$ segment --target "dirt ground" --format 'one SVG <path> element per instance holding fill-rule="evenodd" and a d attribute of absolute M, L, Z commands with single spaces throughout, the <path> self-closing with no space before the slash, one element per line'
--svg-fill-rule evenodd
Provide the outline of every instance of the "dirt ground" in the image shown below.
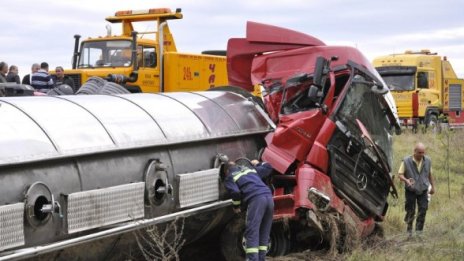
<path fill-rule="evenodd" d="M 208 260 L 221 261 L 225 261 L 221 253 L 219 245 L 217 241 L 213 240 L 203 240 L 190 245 L 184 247 L 181 251 L 181 260 L 190 261 L 201 261 Z M 334 255 L 330 254 L 327 250 L 320 250 L 316 251 L 306 250 L 306 251 L 295 253 L 291 253 L 287 256 L 275 257 L 267 257 L 266 260 L 273 261 L 286 261 L 309 260 L 313 260 L 317 261 L 321 260 L 330 261 L 340 261 L 340 255 Z"/>
<path fill-rule="evenodd" d="M 220 249 L 219 240 L 215 239 L 204 239 L 184 247 L 181 251 L 181 260 L 190 261 L 202 261 L 206 260 L 225 261 L 225 260 L 221 253 Z M 295 261 L 300 260 L 323 261 L 338 261 L 346 259 L 346 253 L 339 253 L 335 247 L 330 249 L 314 250 L 306 250 L 291 253 L 285 256 L 275 257 L 267 257 L 266 260 L 271 261 Z M 361 241 L 357 241 L 355 238 L 350 238 L 349 247 L 344 249 L 349 253 L 350 249 L 354 249 L 359 247 L 363 249 L 370 248 L 384 248 L 390 245 L 398 243 L 393 240 L 387 240 L 380 236 L 375 235 Z"/>

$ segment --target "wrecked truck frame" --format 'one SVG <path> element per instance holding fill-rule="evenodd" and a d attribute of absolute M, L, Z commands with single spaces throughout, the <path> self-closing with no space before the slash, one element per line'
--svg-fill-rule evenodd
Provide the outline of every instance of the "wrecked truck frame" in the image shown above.
<path fill-rule="evenodd" d="M 248 22 L 246 38 L 229 39 L 227 52 L 228 58 L 229 84 L 253 91 L 251 86 L 260 85 L 264 88 L 264 106 L 277 128 L 265 136 L 266 146 L 261 158 L 272 165 L 276 172 L 270 183 L 273 189 L 275 206 L 270 255 L 284 255 L 301 245 L 316 247 L 329 240 L 332 227 L 327 221 L 330 216 L 337 216 L 338 231 L 344 231 L 337 240 L 341 243 L 350 228 L 358 237 L 365 237 L 373 233 L 377 223 L 382 221 L 388 208 L 387 198 L 390 192 L 396 197 L 397 193 L 390 175 L 392 155 L 392 134 L 401 132 L 394 102 L 388 88 L 366 58 L 356 48 L 340 46 L 327 46 L 317 38 L 290 30 L 260 23 Z M 229 238 L 237 235 L 237 229 L 226 229 L 225 241 L 234 242 Z M 223 247 L 223 252 L 234 253 L 232 247 Z"/>

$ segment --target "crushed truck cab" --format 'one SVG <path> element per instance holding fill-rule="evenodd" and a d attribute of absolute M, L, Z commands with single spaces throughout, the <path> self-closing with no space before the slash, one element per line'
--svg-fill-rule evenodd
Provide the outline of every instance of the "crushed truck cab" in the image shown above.
<path fill-rule="evenodd" d="M 227 84 L 226 60 L 225 56 L 202 54 L 178 53 L 174 38 L 168 26 L 168 21 L 182 19 L 183 16 L 179 8 L 173 12 L 167 8 L 157 8 L 159 9 L 117 11 L 115 15 L 105 18 L 108 22 L 122 25 L 122 34 L 117 36 L 111 34 L 110 28 L 108 28 L 108 36 L 88 38 L 79 43 L 80 35 L 75 35 L 76 39 L 72 70 L 65 70 L 66 75 L 72 78 L 77 89 L 91 77 L 96 76 L 106 78 L 109 74 L 126 76 L 117 78 L 123 80 L 118 82 L 132 92 L 150 92 L 197 91 Z M 135 24 L 152 21 L 156 29 L 152 31 L 143 31 L 135 32 Z"/>
<path fill-rule="evenodd" d="M 365 237 L 373 233 L 377 223 L 383 220 L 388 208 L 387 198 L 389 193 L 398 196 L 390 175 L 392 155 L 392 134 L 400 131 L 395 103 L 386 85 L 367 59 L 357 49 L 350 47 L 328 46 L 318 39 L 298 32 L 263 24 L 248 22 L 246 38 L 231 39 L 227 45 L 229 83 L 251 91 L 251 87 L 259 83 L 264 89 L 263 93 L 265 107 L 276 128 L 265 137 L 267 146 L 262 154 L 262 160 L 271 164 L 276 172 L 271 181 L 274 197 L 274 224 L 271 234 L 270 255 L 281 255 L 299 247 L 316 247 L 331 237 L 331 231 L 355 231 L 356 236 Z M 235 242 L 227 237 L 235 236 L 229 229 L 224 242 Z M 346 242 L 347 235 L 341 232 L 339 242 Z M 226 247 L 224 256 L 230 256 L 234 251 Z M 335 226 L 327 221 L 336 216 Z"/>

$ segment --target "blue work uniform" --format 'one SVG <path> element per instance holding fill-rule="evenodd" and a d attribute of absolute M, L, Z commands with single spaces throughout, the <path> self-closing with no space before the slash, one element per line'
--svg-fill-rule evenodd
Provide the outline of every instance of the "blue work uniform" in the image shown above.
<path fill-rule="evenodd" d="M 269 163 L 261 163 L 256 166 L 256 170 L 236 165 L 229 168 L 225 181 L 225 186 L 232 198 L 234 207 L 239 207 L 242 203 L 247 206 L 246 225 L 245 231 L 246 245 L 246 252 L 247 260 L 265 260 L 268 246 L 273 217 L 274 205 L 271 189 L 264 183 L 262 179 L 270 175 L 273 170 Z"/>

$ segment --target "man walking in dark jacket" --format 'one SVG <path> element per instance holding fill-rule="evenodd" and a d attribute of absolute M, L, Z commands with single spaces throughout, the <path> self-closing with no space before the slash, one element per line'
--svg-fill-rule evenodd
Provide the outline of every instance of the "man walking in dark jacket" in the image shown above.
<path fill-rule="evenodd" d="M 423 230 L 426 214 L 428 207 L 428 193 L 434 194 L 435 190 L 435 186 L 432 174 L 431 160 L 425 154 L 425 146 L 421 143 L 417 143 L 414 149 L 414 154 L 404 158 L 399 170 L 399 179 L 405 183 L 405 207 L 406 215 L 404 220 L 407 224 L 407 231 L 410 237 L 412 235 L 413 223 L 416 211 L 416 202 L 418 207 L 415 230 L 419 235 Z"/>
<path fill-rule="evenodd" d="M 246 252 L 247 260 L 265 260 L 268 246 L 273 217 L 274 204 L 271 189 L 261 180 L 270 175 L 273 170 L 269 163 L 260 163 L 256 159 L 250 162 L 255 168 L 236 165 L 231 161 L 226 168 L 227 174 L 225 181 L 225 186 L 232 198 L 234 207 L 234 212 L 239 213 L 241 204 L 247 205 L 246 226 L 245 232 L 246 244 Z"/>

